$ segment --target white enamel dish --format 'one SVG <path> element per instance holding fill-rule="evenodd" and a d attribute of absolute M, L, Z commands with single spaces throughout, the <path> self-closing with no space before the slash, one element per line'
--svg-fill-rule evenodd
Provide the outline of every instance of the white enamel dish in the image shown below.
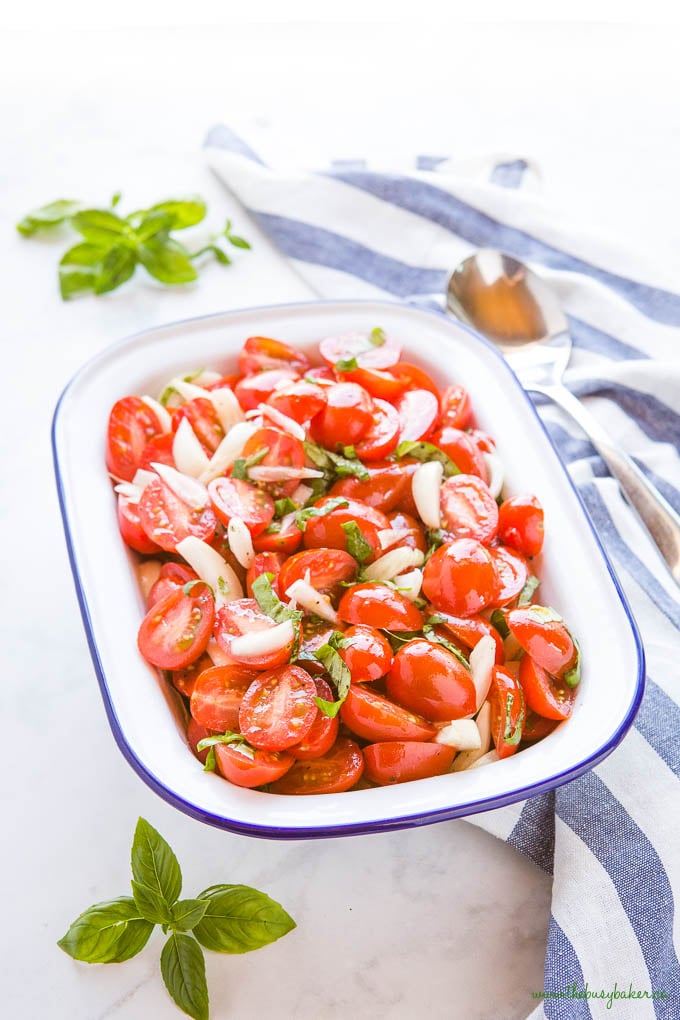
<path fill-rule="evenodd" d="M 244 834 L 281 839 L 319 837 L 395 829 L 473 814 L 509 804 L 568 782 L 595 765 L 616 747 L 633 722 L 644 687 L 644 658 L 638 632 L 620 588 L 572 484 L 529 399 L 498 352 L 470 330 L 442 316 L 383 302 L 337 302 L 292 305 L 224 313 L 154 329 L 116 344 L 86 364 L 63 392 L 53 420 L 53 445 L 58 488 L 72 568 L 88 640 L 109 721 L 120 750 L 141 778 L 169 803 L 206 823 Z M 311 350 L 326 335 L 371 329 L 378 325 L 404 343 L 404 358 L 422 366 L 442 384 L 459 381 L 470 390 L 479 425 L 495 438 L 506 473 L 506 494 L 533 492 L 541 499 L 546 515 L 546 544 L 539 564 L 541 601 L 557 608 L 581 643 L 584 671 L 572 718 L 539 743 L 510 758 L 477 769 L 390 787 L 319 796 L 287 797 L 237 788 L 214 774 L 204 772 L 187 745 L 177 701 L 159 674 L 139 657 L 135 638 L 145 610 L 133 567 L 135 555 L 127 551 L 118 533 L 115 499 L 104 461 L 107 415 L 115 400 L 129 394 L 155 393 L 172 375 L 202 367 L 234 372 L 236 354 L 248 335 L 269 335 Z"/>

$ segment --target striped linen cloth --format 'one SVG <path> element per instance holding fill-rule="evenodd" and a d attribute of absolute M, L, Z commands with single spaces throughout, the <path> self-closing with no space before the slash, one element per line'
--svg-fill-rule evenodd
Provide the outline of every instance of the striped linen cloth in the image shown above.
<path fill-rule="evenodd" d="M 394 298 L 428 304 L 442 295 L 449 270 L 480 246 L 500 248 L 530 263 L 554 287 L 568 313 L 575 351 L 565 381 L 630 453 L 676 509 L 680 509 L 680 272 L 671 280 L 638 257 L 558 219 L 527 185 L 534 175 L 527 161 L 507 158 L 471 167 L 448 160 L 420 158 L 414 167 L 384 173 L 361 162 L 338 162 L 317 173 L 273 170 L 225 126 L 211 130 L 206 143 L 208 163 L 294 268 L 309 298 Z M 507 841 L 555 877 L 545 965 L 545 991 L 608 992 L 637 990 L 643 999 L 545 998 L 530 1018 L 680 1018 L 680 913 L 674 910 L 674 897 L 680 894 L 680 594 L 650 540 L 585 436 L 556 408 L 544 402 L 540 412 L 575 481 L 622 582 L 643 635 L 648 663 L 647 689 L 635 725 L 618 749 L 593 771 L 555 791 L 469 820 Z"/>

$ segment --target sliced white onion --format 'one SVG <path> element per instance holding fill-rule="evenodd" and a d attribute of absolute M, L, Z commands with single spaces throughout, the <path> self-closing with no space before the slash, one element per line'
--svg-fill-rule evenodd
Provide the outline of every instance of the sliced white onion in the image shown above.
<path fill-rule="evenodd" d="M 337 614 L 333 608 L 328 597 L 323 595 L 304 579 L 297 579 L 286 591 L 286 596 L 293 600 L 307 612 L 314 614 L 334 624 L 338 621 Z"/>
<path fill-rule="evenodd" d="M 280 429 L 303 442 L 306 438 L 306 433 L 303 427 L 297 422 L 277 409 L 265 403 L 261 403 L 258 408 L 263 417 L 269 418 L 274 424 L 278 425 Z"/>
<path fill-rule="evenodd" d="M 214 638 L 211 638 L 206 648 L 206 652 L 212 661 L 214 666 L 222 666 L 234 664 L 235 660 L 221 649 Z"/>
<path fill-rule="evenodd" d="M 248 475 L 251 480 L 258 482 L 275 482 L 311 478 L 323 478 L 323 472 L 308 467 L 296 468 L 275 465 L 273 466 L 265 466 L 257 465 L 248 469 Z"/>
<path fill-rule="evenodd" d="M 133 485 L 137 486 L 142 492 L 152 481 L 156 480 L 157 476 L 155 472 L 149 471 L 141 468 L 137 470 L 133 479 Z"/>
<path fill-rule="evenodd" d="M 205 387 L 214 384 L 222 379 L 222 375 L 218 372 L 211 370 L 202 370 L 199 374 L 193 377 L 192 381 L 195 385 Z"/>
<path fill-rule="evenodd" d="M 477 715 L 475 721 L 480 737 L 480 745 L 478 749 L 474 750 L 461 751 L 455 758 L 452 768 L 453 772 L 463 771 L 471 767 L 474 763 L 488 752 L 491 746 L 491 728 L 490 724 L 491 710 L 490 702 L 486 701 Z"/>
<path fill-rule="evenodd" d="M 381 549 L 388 549 L 407 538 L 411 533 L 409 529 L 405 528 L 391 528 L 378 531 L 378 536 L 380 543 Z"/>
<path fill-rule="evenodd" d="M 163 433 L 170 433 L 172 426 L 172 421 L 171 416 L 165 407 L 152 397 L 148 395 L 142 395 L 141 400 L 156 414 L 162 429 Z"/>
<path fill-rule="evenodd" d="M 142 493 L 142 489 L 133 483 L 124 481 L 119 483 L 114 487 L 114 491 L 125 498 L 128 503 L 136 504 L 140 501 Z"/>
<path fill-rule="evenodd" d="M 198 398 L 209 399 L 210 393 L 202 387 L 178 377 L 174 377 L 167 384 L 166 389 L 173 389 L 181 396 L 183 400 L 190 400 Z"/>
<path fill-rule="evenodd" d="M 227 535 L 230 549 L 240 564 L 246 569 L 251 566 L 255 556 L 251 533 L 242 519 L 238 517 L 232 517 L 229 522 L 227 530 Z"/>
<path fill-rule="evenodd" d="M 423 573 L 421 569 L 416 568 L 406 573 L 398 575 L 392 579 L 399 592 L 412 601 L 416 600 L 419 596 L 422 588 Z"/>
<path fill-rule="evenodd" d="M 500 760 L 497 752 L 495 749 L 489 751 L 480 757 L 468 767 L 472 769 L 496 762 Z"/>
<path fill-rule="evenodd" d="M 491 685 L 496 652 L 496 645 L 494 639 L 489 635 L 484 635 L 477 643 L 471 652 L 469 657 L 471 676 L 476 692 L 476 712 L 480 709 L 486 700 Z"/>
<path fill-rule="evenodd" d="M 304 506 L 312 494 L 313 492 L 312 488 L 302 483 L 294 490 L 291 496 L 291 500 L 299 506 Z"/>
<path fill-rule="evenodd" d="M 198 479 L 205 484 L 222 475 L 234 462 L 240 455 L 246 442 L 257 430 L 256 426 L 246 422 L 242 422 L 233 426 L 227 433 L 217 448 L 207 466 Z"/>
<path fill-rule="evenodd" d="M 489 472 L 489 478 L 488 487 L 495 500 L 501 494 L 504 482 L 504 468 L 501 458 L 495 453 L 484 452 L 484 456 Z"/>
<path fill-rule="evenodd" d="M 294 640 L 294 632 L 292 620 L 286 620 L 266 630 L 254 631 L 232 639 L 230 646 L 232 655 L 241 659 L 254 658 L 277 651 L 283 648 Z"/>
<path fill-rule="evenodd" d="M 216 550 L 206 543 L 194 536 L 188 536 L 177 544 L 177 552 L 189 563 L 201 580 L 205 581 L 214 591 L 216 608 L 235 600 L 243 597 L 242 585 L 233 569 Z"/>
<path fill-rule="evenodd" d="M 439 528 L 441 523 L 440 492 L 443 475 L 443 465 L 437 461 L 430 461 L 421 465 L 415 470 L 412 480 L 412 494 L 419 516 L 427 528 Z"/>
<path fill-rule="evenodd" d="M 477 723 L 472 719 L 459 719 L 452 721 L 441 728 L 434 739 L 435 743 L 447 745 L 455 748 L 459 751 L 465 751 L 480 750 L 482 745 L 481 736 Z"/>
<path fill-rule="evenodd" d="M 182 418 L 173 440 L 172 449 L 173 459 L 178 470 L 182 473 L 197 479 L 205 471 L 209 463 L 209 459 L 206 455 L 187 418 Z"/>
<path fill-rule="evenodd" d="M 245 416 L 236 396 L 229 387 L 222 387 L 217 389 L 209 391 L 205 391 L 206 398 L 210 400 L 214 407 L 218 418 L 226 434 L 235 424 L 244 421 Z"/>
<path fill-rule="evenodd" d="M 371 581 L 384 581 L 389 580 L 407 571 L 411 568 L 422 566 L 424 559 L 423 551 L 407 546 L 403 546 L 386 553 L 365 569 L 365 577 Z"/>
<path fill-rule="evenodd" d="M 174 493 L 178 498 L 194 509 L 201 509 L 208 505 L 209 499 L 207 488 L 198 480 L 180 472 L 170 466 L 155 462 L 151 466 L 165 483 Z"/>
<path fill-rule="evenodd" d="M 151 589 L 160 576 L 161 568 L 161 563 L 157 560 L 145 560 L 137 566 L 137 576 L 141 592 L 145 601 Z"/>

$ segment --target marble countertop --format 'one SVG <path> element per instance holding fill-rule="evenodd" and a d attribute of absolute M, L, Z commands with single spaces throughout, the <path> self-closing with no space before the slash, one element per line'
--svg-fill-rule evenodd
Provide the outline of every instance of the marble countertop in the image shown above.
<path fill-rule="evenodd" d="M 86 967 L 61 954 L 54 944 L 82 908 L 128 892 L 130 843 L 138 815 L 146 817 L 171 843 L 183 866 L 186 896 L 218 881 L 254 884 L 282 902 L 299 926 L 281 942 L 244 957 L 207 956 L 213 1018 L 256 1018 L 270 1014 L 302 1020 L 428 1016 L 435 1020 L 523 1019 L 533 1008 L 531 992 L 541 989 L 551 881 L 518 853 L 465 821 L 349 839 L 280 843 L 236 836 L 201 825 L 166 805 L 139 781 L 118 751 L 108 727 L 78 611 L 60 525 L 48 433 L 54 406 L 65 383 L 86 359 L 114 340 L 149 326 L 210 311 L 297 299 L 300 285 L 294 274 L 266 272 L 277 258 L 203 166 L 199 145 L 207 127 L 225 119 L 291 160 L 379 152 L 509 151 L 533 156 L 543 168 L 548 199 L 604 230 L 621 228 L 620 205 L 627 198 L 626 233 L 643 247 L 674 193 L 680 162 L 675 102 L 680 82 L 664 30 L 609 26 L 459 26 L 460 47 L 449 57 L 434 28 L 423 28 L 423 51 L 409 63 L 410 81 L 382 76 L 368 97 L 355 79 L 371 69 L 376 44 L 390 72 L 402 68 L 410 42 L 408 27 L 366 26 L 362 36 L 340 25 L 334 33 L 336 50 L 323 26 L 240 26 L 220 32 L 206 29 L 6 34 L 0 59 L 2 105 L 2 327 L 5 365 L 2 419 L 3 648 L 2 716 L 3 720 L 3 1015 L 58 1020 L 170 1020 L 180 1015 L 167 996 L 158 971 L 159 933 L 141 955 L 123 966 Z M 28 208 L 62 195 L 102 203 L 119 188 L 134 205 L 179 192 L 202 192 L 217 225 L 228 215 L 261 249 L 260 275 L 254 277 L 245 254 L 228 271 L 211 265 L 195 287 L 170 292 L 140 278 L 108 297 L 61 304 L 56 287 L 57 242 L 24 242 L 12 225 Z M 680 225 L 667 216 L 653 240 L 669 248 L 679 240 Z M 471 86 L 479 53 L 486 54 L 487 72 Z M 517 79 L 510 96 L 499 90 L 511 69 Z M 351 44 L 354 54 L 349 85 L 344 54 Z M 600 56 L 608 46 L 609 73 L 600 75 Z M 643 89 L 638 58 L 647 52 Z M 645 190 L 651 165 L 656 186 Z M 579 43 L 578 70 L 570 48 Z"/>

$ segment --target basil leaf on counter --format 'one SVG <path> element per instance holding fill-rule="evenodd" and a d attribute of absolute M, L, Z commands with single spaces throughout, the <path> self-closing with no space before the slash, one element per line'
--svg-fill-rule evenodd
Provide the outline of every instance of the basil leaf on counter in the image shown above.
<path fill-rule="evenodd" d="M 181 871 L 176 856 L 162 836 L 144 819 L 140 817 L 135 832 L 131 855 L 131 862 L 133 877 L 133 893 L 135 900 L 144 916 L 155 923 L 167 923 L 171 920 L 170 909 L 173 903 L 178 899 L 182 885 Z"/>
<path fill-rule="evenodd" d="M 30 212 L 16 225 L 16 229 L 24 236 L 28 237 L 43 229 L 49 229 L 61 224 L 71 217 L 81 207 L 81 203 L 71 200 L 60 199 L 35 209 Z"/>
<path fill-rule="evenodd" d="M 238 954 L 252 951 L 274 942 L 296 927 L 295 923 L 281 905 L 262 892 L 248 886 L 223 884 L 210 887 L 199 894 L 199 898 L 207 901 L 207 909 L 202 919 L 194 929 L 195 936 L 205 948 L 216 952 Z"/>
<path fill-rule="evenodd" d="M 172 908 L 172 925 L 179 931 L 189 931 L 195 928 L 205 914 L 207 908 L 207 904 L 204 900 L 198 899 L 186 899 L 177 901 Z"/>
<path fill-rule="evenodd" d="M 128 224 L 115 213 L 108 210 L 86 209 L 75 213 L 70 218 L 71 226 L 88 241 L 94 244 L 108 246 L 120 242 L 121 238 L 128 238 L 133 234 Z"/>
<path fill-rule="evenodd" d="M 182 284 L 191 282 L 197 278 L 198 274 L 186 249 L 178 242 L 170 238 L 164 240 L 152 237 L 137 248 L 139 260 L 150 275 L 164 284 Z"/>
<path fill-rule="evenodd" d="M 114 900 L 93 905 L 80 915 L 57 944 L 65 952 L 74 959 L 89 963 L 106 963 L 123 962 L 137 954 L 146 944 L 155 925 L 142 917 L 132 897 L 121 897 Z"/>
<path fill-rule="evenodd" d="M 233 247 L 250 250 L 251 246 L 247 240 L 242 237 L 235 234 L 231 231 L 231 221 L 227 220 L 223 233 L 223 235 Z"/>
<path fill-rule="evenodd" d="M 205 217 L 207 212 L 207 206 L 204 200 L 196 195 L 183 199 L 168 200 L 155 204 L 145 211 L 147 214 L 160 213 L 168 218 L 171 230 L 181 230 L 200 223 Z"/>
<path fill-rule="evenodd" d="M 161 971 L 166 988 L 179 1008 L 195 1020 L 209 1020 L 209 1001 L 203 952 L 195 939 L 189 935 L 173 932 L 163 948 L 160 961 Z"/>
<path fill-rule="evenodd" d="M 97 295 L 112 291 L 130 279 L 134 273 L 137 263 L 137 256 L 132 249 L 122 246 L 114 246 L 105 255 L 95 279 L 94 290 Z"/>

